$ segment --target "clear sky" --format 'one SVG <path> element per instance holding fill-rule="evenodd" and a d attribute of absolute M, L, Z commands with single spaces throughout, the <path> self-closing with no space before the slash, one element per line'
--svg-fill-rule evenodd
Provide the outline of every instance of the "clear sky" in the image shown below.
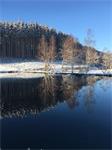
<path fill-rule="evenodd" d="M 108 49 L 112 51 L 112 0 L 0 0 L 0 20 L 9 21 L 14 21 L 21 20 L 26 22 L 30 22 L 30 21 L 34 22 L 38 22 L 40 24 L 47 25 L 54 28 L 58 31 L 60 31 L 71 34 L 79 39 L 80 42 L 83 43 L 86 32 L 89 27 L 93 30 L 94 38 L 96 42 L 96 46 L 95 46 L 98 50 L 102 50 L 106 47 Z"/>

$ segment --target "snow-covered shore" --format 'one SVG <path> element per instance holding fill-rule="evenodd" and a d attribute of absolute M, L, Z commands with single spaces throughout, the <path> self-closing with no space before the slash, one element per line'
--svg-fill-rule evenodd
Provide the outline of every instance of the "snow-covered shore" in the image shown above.
<path fill-rule="evenodd" d="M 21 78 L 25 79 L 30 78 L 39 78 L 44 77 L 44 74 L 42 73 L 37 73 L 39 74 L 35 73 L 24 73 L 20 72 L 22 73 L 0 73 L 0 78 L 3 78 L 1 79 L 6 78 Z"/>
<path fill-rule="evenodd" d="M 71 70 L 71 66 L 69 65 L 64 65 L 62 69 L 62 64 L 60 63 L 56 63 L 50 64 L 50 69 L 47 71 L 45 71 L 45 63 L 41 62 L 31 61 L 33 62 L 28 61 L 30 62 L 24 62 L 8 63 L 0 63 L 0 77 L 12 76 L 16 77 L 20 76 L 21 77 L 29 77 L 27 76 L 31 77 L 35 77 L 39 75 L 45 73 L 51 73 L 53 74 L 58 73 L 62 73 L 67 74 L 65 73 L 69 73 L 73 72 Z M 73 73 L 80 74 L 93 74 L 98 75 L 96 74 L 101 75 L 112 75 L 112 69 L 110 70 L 101 70 L 97 68 L 93 67 L 95 68 L 90 68 L 90 70 L 89 71 L 85 71 L 87 70 L 83 68 L 87 66 L 81 65 L 74 65 L 74 68 Z M 35 75 L 33 74 L 34 72 L 35 74 Z M 38 72 L 38 75 L 37 74 Z"/>

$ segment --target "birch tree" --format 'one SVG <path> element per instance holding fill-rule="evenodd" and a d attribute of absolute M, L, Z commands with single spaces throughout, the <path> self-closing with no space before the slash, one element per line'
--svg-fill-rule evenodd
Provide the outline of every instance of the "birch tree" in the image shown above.
<path fill-rule="evenodd" d="M 89 67 L 91 63 L 92 65 L 94 58 L 93 56 L 95 56 L 95 55 L 93 55 L 93 52 L 91 48 L 93 48 L 95 44 L 95 40 L 93 38 L 94 38 L 94 36 L 91 29 L 90 29 L 87 30 L 87 34 L 86 37 L 85 36 L 84 42 L 86 46 L 86 54 L 85 54 L 85 60 L 88 68 Z M 92 58 L 93 57 L 93 58 Z"/>

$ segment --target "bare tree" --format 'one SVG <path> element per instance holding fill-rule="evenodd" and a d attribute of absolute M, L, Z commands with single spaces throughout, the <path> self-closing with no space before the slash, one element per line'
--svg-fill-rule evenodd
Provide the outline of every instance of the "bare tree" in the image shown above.
<path fill-rule="evenodd" d="M 48 69 L 49 65 L 49 57 L 48 48 L 48 44 L 47 43 L 44 35 L 43 34 L 40 40 L 38 50 L 39 48 L 38 55 L 39 56 L 41 60 L 45 62 L 45 66 L 43 67 L 45 67 L 45 71 L 48 71 L 49 67 Z"/>
<path fill-rule="evenodd" d="M 105 72 L 106 72 L 111 69 L 112 69 L 112 52 L 111 52 L 105 48 L 104 51 L 103 57 L 102 58 L 103 64 L 105 67 Z"/>
<path fill-rule="evenodd" d="M 54 65 L 53 64 L 55 60 L 56 54 L 56 40 L 54 35 L 52 35 L 49 42 L 49 55 L 48 53 L 49 57 L 50 64 L 50 68 L 53 72 L 54 68 Z"/>
<path fill-rule="evenodd" d="M 94 59 L 95 61 L 94 57 L 96 57 L 95 51 L 92 51 L 92 47 L 93 48 L 95 44 L 95 40 L 94 39 L 93 40 L 94 36 L 91 29 L 88 29 L 87 32 L 87 34 L 84 40 L 84 42 L 86 46 L 86 53 L 85 58 L 88 70 L 90 68 L 88 68 L 90 64 L 94 63 Z"/>
<path fill-rule="evenodd" d="M 66 65 L 70 64 L 71 65 L 72 73 L 73 73 L 74 59 L 74 41 L 73 37 L 68 37 L 65 41 L 63 45 L 62 56 L 63 60 L 62 65 L 62 70 L 64 66 L 64 64 L 68 64 Z"/>

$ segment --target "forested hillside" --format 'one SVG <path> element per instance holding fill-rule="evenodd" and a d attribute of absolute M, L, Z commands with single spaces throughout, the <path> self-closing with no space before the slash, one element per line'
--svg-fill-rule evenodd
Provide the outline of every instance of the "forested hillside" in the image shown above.
<path fill-rule="evenodd" d="M 1 22 L 0 25 L 0 56 L 1 58 L 5 57 L 12 58 L 33 58 L 42 61 L 46 61 L 63 60 L 68 62 L 72 61 L 73 62 L 80 63 L 84 63 L 87 61 L 87 57 L 90 58 L 90 55 L 94 57 L 90 59 L 96 60 L 94 59 L 100 56 L 101 56 L 101 52 L 96 51 L 95 49 L 86 47 L 81 44 L 74 38 L 70 35 L 65 34 L 61 32 L 56 32 L 56 30 L 54 29 L 50 29 L 46 26 L 43 26 L 36 23 L 34 25 L 33 23 L 29 24 L 22 22 L 15 23 Z"/>

